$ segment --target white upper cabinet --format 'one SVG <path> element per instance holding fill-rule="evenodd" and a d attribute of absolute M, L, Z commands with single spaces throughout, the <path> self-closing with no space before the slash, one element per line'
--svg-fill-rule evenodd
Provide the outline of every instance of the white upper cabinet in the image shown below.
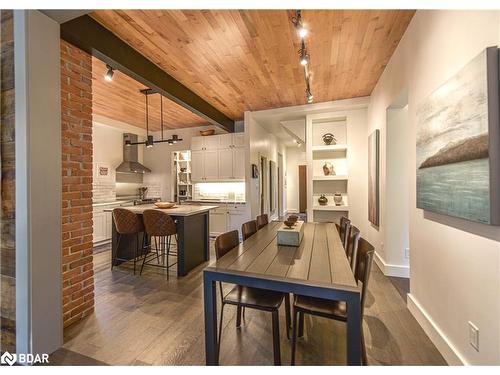
<path fill-rule="evenodd" d="M 216 180 L 219 178 L 218 165 L 218 151 L 216 150 L 214 151 L 204 151 L 204 162 L 205 180 Z"/>
<path fill-rule="evenodd" d="M 191 150 L 194 151 L 200 151 L 204 149 L 204 138 L 206 137 L 201 137 L 192 137 L 191 142 Z"/>
<path fill-rule="evenodd" d="M 193 181 L 211 181 L 236 179 L 241 180 L 245 180 L 245 150 L 244 152 L 245 142 L 244 133 L 238 133 L 234 134 L 228 134 L 200 137 L 193 137 L 191 141 L 192 159 L 191 167 L 192 171 L 191 176 Z"/>
<path fill-rule="evenodd" d="M 203 180 L 205 176 L 204 165 L 204 151 L 192 151 L 191 154 L 191 179 L 194 181 L 199 181 Z"/>
<path fill-rule="evenodd" d="M 233 135 L 232 133 L 233 141 L 233 146 L 237 148 L 244 147 L 245 145 L 245 138 L 244 133 L 234 133 Z"/>
<path fill-rule="evenodd" d="M 235 179 L 245 179 L 245 151 L 241 149 L 233 149 L 232 152 L 232 157 L 233 161 L 232 166 L 232 177 Z"/>

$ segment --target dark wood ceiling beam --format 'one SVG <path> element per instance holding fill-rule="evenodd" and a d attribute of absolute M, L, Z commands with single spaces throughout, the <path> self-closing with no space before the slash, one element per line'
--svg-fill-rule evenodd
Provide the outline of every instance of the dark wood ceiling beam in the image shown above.
<path fill-rule="evenodd" d="M 120 39 L 88 15 L 85 15 L 61 24 L 61 38 L 76 46 L 122 72 L 193 112 L 215 125 L 219 126 L 230 132 L 234 132 L 234 121 L 193 92 L 145 57 Z"/>

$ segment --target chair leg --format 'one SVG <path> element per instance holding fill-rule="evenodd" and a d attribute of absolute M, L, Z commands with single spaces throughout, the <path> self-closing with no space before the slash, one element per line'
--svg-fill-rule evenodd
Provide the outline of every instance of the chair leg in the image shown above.
<path fill-rule="evenodd" d="M 221 344 L 221 337 L 223 322 L 223 312 L 225 306 L 223 302 L 221 305 L 221 309 L 220 320 L 217 345 L 217 358 L 219 359 L 220 348 Z"/>
<path fill-rule="evenodd" d="M 298 337 L 303 337 L 304 333 L 304 313 L 300 311 L 298 314 L 299 321 L 298 326 Z"/>
<path fill-rule="evenodd" d="M 368 364 L 366 350 L 365 342 L 364 337 L 363 328 L 361 323 L 361 342 L 362 360 L 362 364 L 363 366 L 367 366 Z"/>
<path fill-rule="evenodd" d="M 141 267 L 140 271 L 140 275 L 142 275 L 143 270 L 147 256 L 147 254 L 148 256 L 147 251 L 144 251 L 143 261 Z"/>
<path fill-rule="evenodd" d="M 289 332 L 291 327 L 290 308 L 290 297 L 288 293 L 286 293 L 285 296 L 285 311 L 286 327 L 286 331 L 287 339 L 291 339 L 290 338 Z"/>
<path fill-rule="evenodd" d="M 139 244 L 139 235 L 137 232 L 136 237 L 136 245 L 134 255 L 134 262 L 133 260 L 134 268 L 134 276 L 136 273 L 136 264 L 138 252 Z"/>
<path fill-rule="evenodd" d="M 111 265 L 111 269 L 113 269 L 114 264 L 116 257 L 116 253 L 117 253 L 120 242 L 121 236 L 120 234 L 117 234 L 117 242 L 116 247 L 114 251 L 112 251 L 112 258 Z"/>
<path fill-rule="evenodd" d="M 292 333 L 291 342 L 292 340 L 291 347 L 291 365 L 295 365 L 296 342 L 297 334 L 297 311 L 294 307 L 292 313 Z"/>
<path fill-rule="evenodd" d="M 169 255 L 170 253 L 171 237 L 169 236 L 165 238 L 166 242 L 166 254 L 167 272 L 167 280 L 169 280 Z"/>
<path fill-rule="evenodd" d="M 274 364 L 275 365 L 281 365 L 280 345 L 279 324 L 279 314 L 278 310 L 276 310 L 272 312 L 272 320 L 273 342 Z"/>
<path fill-rule="evenodd" d="M 240 328 L 241 326 L 242 308 L 243 307 L 238 305 L 237 307 L 236 324 L 236 328 Z"/>

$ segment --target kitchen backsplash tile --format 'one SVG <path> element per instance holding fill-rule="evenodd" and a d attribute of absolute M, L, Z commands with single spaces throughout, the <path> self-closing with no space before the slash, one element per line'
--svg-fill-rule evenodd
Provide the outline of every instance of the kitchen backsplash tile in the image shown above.
<path fill-rule="evenodd" d="M 100 203 L 112 201 L 116 199 L 116 191 L 115 182 L 111 180 L 94 180 L 92 188 L 93 188 L 93 203 Z"/>

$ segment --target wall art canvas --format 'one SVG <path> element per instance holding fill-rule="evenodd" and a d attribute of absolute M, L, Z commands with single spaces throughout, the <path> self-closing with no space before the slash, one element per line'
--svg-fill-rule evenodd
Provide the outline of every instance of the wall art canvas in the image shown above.
<path fill-rule="evenodd" d="M 483 51 L 423 101 L 417 108 L 416 160 L 417 164 L 417 208 L 481 223 L 499 225 L 499 213 L 500 141 L 499 111 L 498 48 L 492 47 Z"/>
<path fill-rule="evenodd" d="M 377 227 L 379 226 L 379 182 L 379 145 L 380 131 L 377 129 L 370 134 L 368 141 L 368 195 L 368 217 L 370 222 Z"/>

